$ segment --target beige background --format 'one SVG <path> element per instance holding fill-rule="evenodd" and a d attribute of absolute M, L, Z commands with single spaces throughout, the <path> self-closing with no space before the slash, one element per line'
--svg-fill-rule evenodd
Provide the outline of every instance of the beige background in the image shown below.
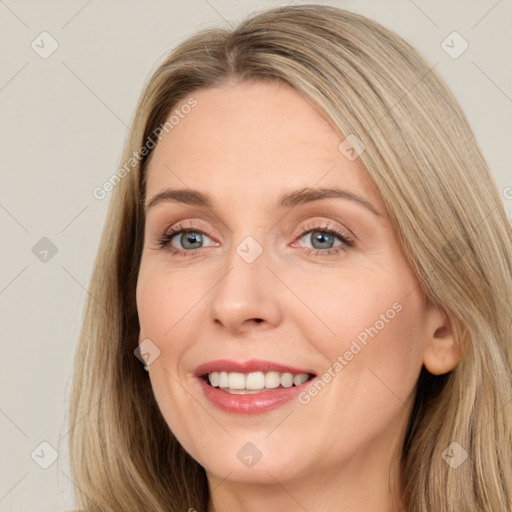
<path fill-rule="evenodd" d="M 0 217 L 2 252 L 0 275 L 0 303 L 3 357 L 0 361 L 0 511 L 65 511 L 73 508 L 72 487 L 68 459 L 67 405 L 72 366 L 91 271 L 109 199 L 94 199 L 92 189 L 101 185 L 118 167 L 122 145 L 143 83 L 169 50 L 189 34 L 206 26 L 234 24 L 249 12 L 290 2 L 233 0 L 141 1 L 34 1 L 0 0 L 1 64 L 0 68 L 1 152 Z M 512 46 L 512 4 L 509 0 L 437 1 L 416 0 L 372 1 L 342 1 L 320 2 L 351 9 L 373 18 L 399 33 L 427 56 L 454 91 L 467 114 L 494 175 L 510 217 L 512 213 L 512 188 L 507 199 L 504 191 L 512 185 L 512 77 L 510 61 Z M 470 46 L 457 60 L 450 57 L 440 45 L 454 30 L 460 33 Z M 33 40 L 41 52 L 52 48 L 49 36 L 37 36 L 46 30 L 59 45 L 55 52 L 44 60 L 31 46 Z M 58 252 L 47 252 L 45 263 L 41 237 L 48 237 Z M 38 465 L 51 462 L 51 450 L 41 442 L 48 442 L 58 453 L 58 459 L 45 470 Z"/>

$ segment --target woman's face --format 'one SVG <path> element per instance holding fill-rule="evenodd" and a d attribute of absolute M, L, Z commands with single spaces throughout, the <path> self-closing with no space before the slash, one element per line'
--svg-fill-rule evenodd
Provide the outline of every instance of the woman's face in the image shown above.
<path fill-rule="evenodd" d="M 241 482 L 280 483 L 323 474 L 338 475 L 345 471 L 364 470 L 368 478 L 385 474 L 406 426 L 426 346 L 435 329 L 418 283 L 402 252 L 383 203 L 357 155 L 343 146 L 341 138 L 308 102 L 287 86 L 260 82 L 244 82 L 195 92 L 196 107 L 183 110 L 178 123 L 158 143 L 148 168 L 145 237 L 137 289 L 140 341 L 148 339 L 154 353 L 160 353 L 148 367 L 152 388 L 166 422 L 185 449 L 206 469 L 209 477 Z M 334 188 L 344 192 L 318 195 L 317 190 Z M 207 372 L 220 388 L 211 386 L 202 378 Z M 302 384 L 302 374 L 316 376 Z"/>

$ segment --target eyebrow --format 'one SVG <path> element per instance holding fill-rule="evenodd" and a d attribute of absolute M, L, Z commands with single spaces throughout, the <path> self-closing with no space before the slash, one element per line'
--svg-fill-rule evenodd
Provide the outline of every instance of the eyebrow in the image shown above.
<path fill-rule="evenodd" d="M 334 198 L 349 200 L 366 208 L 378 217 L 380 215 L 373 205 L 363 198 L 351 192 L 335 187 L 329 188 L 305 188 L 286 193 L 280 197 L 276 204 L 276 208 L 291 208 L 296 206 L 301 203 L 307 203 L 323 199 Z M 166 189 L 154 195 L 144 208 L 145 212 L 157 205 L 166 202 L 174 202 L 197 206 L 212 209 L 213 205 L 208 196 L 196 190 L 190 189 Z"/>

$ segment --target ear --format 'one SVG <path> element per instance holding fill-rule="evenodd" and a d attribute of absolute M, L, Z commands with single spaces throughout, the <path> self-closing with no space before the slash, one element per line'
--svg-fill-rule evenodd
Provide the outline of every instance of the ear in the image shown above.
<path fill-rule="evenodd" d="M 454 332 L 454 325 L 448 314 L 444 311 L 434 306 L 428 311 L 427 326 L 427 340 L 423 355 L 423 363 L 425 367 L 431 374 L 436 375 L 444 374 L 454 369 L 458 364 L 462 355 L 462 348 L 457 342 Z"/>

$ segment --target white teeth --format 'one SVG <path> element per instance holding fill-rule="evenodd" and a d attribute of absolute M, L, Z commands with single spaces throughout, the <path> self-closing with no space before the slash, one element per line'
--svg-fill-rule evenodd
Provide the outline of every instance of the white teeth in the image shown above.
<path fill-rule="evenodd" d="M 294 375 L 293 382 L 295 386 L 297 386 L 307 381 L 308 377 L 308 375 L 304 374 Z"/>
<path fill-rule="evenodd" d="M 216 372 L 212 372 L 212 373 L 216 373 L 219 375 L 219 379 L 218 386 L 220 387 L 227 388 L 229 385 L 228 373 L 226 372 L 219 372 L 221 373 Z M 211 381 L 209 382 L 213 385 L 212 386 L 214 385 Z"/>
<path fill-rule="evenodd" d="M 283 373 L 281 377 L 281 385 L 286 388 L 292 387 L 294 378 L 293 374 L 289 373 Z"/>
<path fill-rule="evenodd" d="M 220 377 L 218 372 L 214 372 L 210 374 L 209 377 L 210 382 L 213 387 L 218 387 L 219 385 L 219 383 Z"/>
<path fill-rule="evenodd" d="M 229 375 L 229 383 L 228 388 L 233 389 L 241 390 L 245 388 L 245 381 L 246 379 L 244 374 L 235 372 L 230 372 Z"/>
<path fill-rule="evenodd" d="M 265 387 L 265 375 L 261 372 L 254 372 L 246 375 L 245 380 L 245 388 L 253 390 L 256 389 L 261 389 Z"/>
<path fill-rule="evenodd" d="M 272 371 L 270 372 L 253 372 L 246 374 L 235 372 L 212 372 L 208 374 L 208 379 L 212 387 L 219 387 L 226 391 L 238 394 L 254 393 L 266 389 L 274 389 L 280 387 L 287 388 L 300 385 L 308 380 L 309 374 L 304 373 L 295 375 L 288 372 L 283 373 Z"/>
<path fill-rule="evenodd" d="M 280 380 L 280 376 L 279 372 L 267 372 L 265 375 L 265 387 L 271 389 L 277 388 L 281 384 Z"/>

